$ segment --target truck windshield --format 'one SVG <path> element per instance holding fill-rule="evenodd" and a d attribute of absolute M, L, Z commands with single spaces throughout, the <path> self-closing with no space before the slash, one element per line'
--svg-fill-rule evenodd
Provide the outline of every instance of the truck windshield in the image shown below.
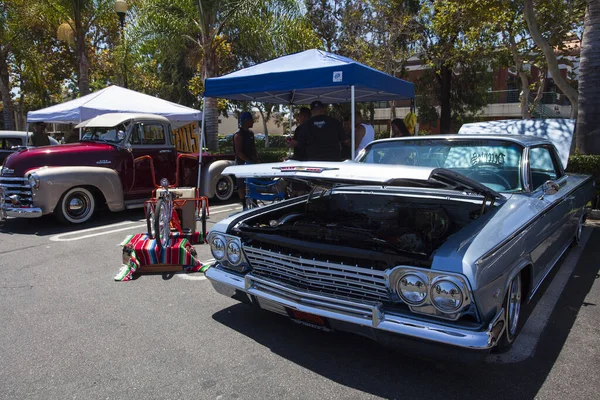
<path fill-rule="evenodd" d="M 94 127 L 86 128 L 82 137 L 81 141 L 97 141 L 113 143 L 120 143 L 124 140 L 126 130 L 125 126 L 121 124 L 115 127 Z"/>
<path fill-rule="evenodd" d="M 423 166 L 448 169 L 459 173 L 484 185 L 497 192 L 514 192 L 522 190 L 521 167 L 521 162 L 523 147 L 515 143 L 503 140 L 477 139 L 422 139 L 385 141 L 372 143 L 359 155 L 358 162 L 372 163 Z"/>

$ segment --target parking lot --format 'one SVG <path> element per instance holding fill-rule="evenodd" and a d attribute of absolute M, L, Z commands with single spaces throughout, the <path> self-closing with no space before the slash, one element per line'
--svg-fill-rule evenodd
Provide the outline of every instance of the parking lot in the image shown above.
<path fill-rule="evenodd" d="M 533 303 L 524 309 L 530 319 L 510 353 L 489 356 L 483 365 L 467 366 L 444 360 L 429 360 L 407 356 L 401 351 L 391 351 L 366 339 L 350 335 L 323 332 L 297 325 L 282 317 L 248 307 L 215 293 L 202 273 L 144 275 L 130 282 L 113 281 L 121 265 L 121 242 L 125 236 L 146 230 L 142 210 L 114 214 L 102 213 L 84 227 L 63 227 L 51 217 L 37 220 L 8 220 L 0 231 L 0 398 L 38 399 L 117 399 L 192 398 L 196 399 L 331 398 L 434 398 L 588 399 L 600 397 L 599 282 L 600 228 L 586 227 L 584 244 L 567 252 Z M 238 203 L 212 206 L 209 226 L 240 208 Z M 202 261 L 212 260 L 207 246 L 195 246 Z"/>

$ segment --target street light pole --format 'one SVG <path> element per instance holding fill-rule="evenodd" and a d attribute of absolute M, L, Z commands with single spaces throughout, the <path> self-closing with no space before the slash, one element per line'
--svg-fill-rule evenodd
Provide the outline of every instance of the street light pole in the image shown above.
<path fill-rule="evenodd" d="M 121 29 L 122 39 L 124 47 L 125 52 L 123 60 L 123 75 L 124 87 L 128 89 L 127 72 L 127 46 L 125 32 L 124 27 L 125 23 L 125 19 L 126 13 L 128 8 L 126 0 L 115 0 L 114 8 L 119 18 Z"/>

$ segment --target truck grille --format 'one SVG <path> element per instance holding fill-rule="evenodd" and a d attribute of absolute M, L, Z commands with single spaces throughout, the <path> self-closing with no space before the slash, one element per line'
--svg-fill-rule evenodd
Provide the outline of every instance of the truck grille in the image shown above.
<path fill-rule="evenodd" d="M 19 200 L 23 206 L 32 206 L 32 191 L 28 181 L 26 178 L 18 178 L 0 176 L 0 184 L 5 190 L 5 200 L 8 205 L 11 201 L 9 196 L 14 195 L 18 195 Z"/>
<path fill-rule="evenodd" d="M 338 297 L 362 300 L 372 300 L 386 302 L 391 300 L 386 284 L 385 272 L 336 263 L 326 262 L 277 253 L 251 246 L 245 245 L 244 251 L 251 266 L 253 275 L 309 291 Z"/>

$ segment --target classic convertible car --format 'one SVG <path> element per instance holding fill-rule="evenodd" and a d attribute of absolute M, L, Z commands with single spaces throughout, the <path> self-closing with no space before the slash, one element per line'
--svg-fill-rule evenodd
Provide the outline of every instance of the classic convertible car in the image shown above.
<path fill-rule="evenodd" d="M 588 202 L 595 192 L 589 176 L 565 174 L 563 163 L 551 141 L 533 136 L 478 134 L 387 139 L 370 143 L 355 160 L 341 163 L 319 162 L 294 162 L 228 167 L 225 173 L 243 177 L 281 177 L 310 183 L 314 187 L 308 195 L 237 214 L 216 224 L 207 239 L 217 263 L 205 273 L 217 292 L 285 316 L 299 323 L 325 330 L 348 331 L 386 342 L 414 344 L 415 339 L 426 347 L 481 356 L 491 349 L 506 350 L 512 345 L 523 323 L 521 306 L 534 296 L 541 283 L 569 246 L 580 240 Z"/>

